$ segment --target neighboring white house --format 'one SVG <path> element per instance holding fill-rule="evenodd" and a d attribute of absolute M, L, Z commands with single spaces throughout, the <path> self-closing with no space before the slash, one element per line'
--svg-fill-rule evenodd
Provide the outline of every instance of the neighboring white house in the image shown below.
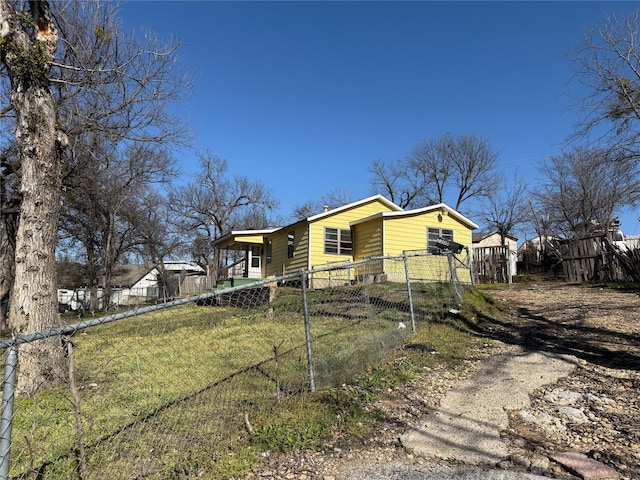
<path fill-rule="evenodd" d="M 141 265 L 117 265 L 114 269 L 111 281 L 111 291 L 109 304 L 114 306 L 137 305 L 165 300 L 166 298 L 193 293 L 194 283 L 203 283 L 203 289 L 206 282 L 194 282 L 193 280 L 206 280 L 206 272 L 202 267 L 183 261 L 167 261 L 163 263 L 165 277 L 163 281 L 159 266 Z M 73 289 L 58 289 L 58 302 L 63 309 L 77 310 L 89 308 L 91 288 L 86 287 Z M 98 308 L 103 308 L 104 302 L 104 288 L 97 288 Z"/>

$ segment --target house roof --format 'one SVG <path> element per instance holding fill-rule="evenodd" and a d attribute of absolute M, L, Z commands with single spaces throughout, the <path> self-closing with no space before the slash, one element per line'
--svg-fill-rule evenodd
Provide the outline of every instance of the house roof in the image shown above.
<path fill-rule="evenodd" d="M 479 228 L 478 225 L 444 203 L 437 204 L 417 209 L 396 211 L 388 212 L 381 212 L 368 217 L 351 222 L 352 225 L 354 225 L 371 220 L 375 218 L 384 218 L 408 216 L 439 211 L 454 218 L 471 229 L 475 229 Z"/>
<path fill-rule="evenodd" d="M 128 264 L 124 265 L 117 265 L 113 268 L 111 283 L 111 287 L 129 287 L 134 285 L 144 277 L 155 269 L 157 269 L 157 265 L 151 264 Z M 184 271 L 188 274 L 204 274 L 205 272 L 202 267 L 182 261 L 167 261 L 163 263 L 165 271 L 172 272 L 180 272 Z"/>
<path fill-rule="evenodd" d="M 487 238 L 494 235 L 498 235 L 500 234 L 496 231 L 492 231 L 494 232 L 478 232 L 472 233 L 472 242 L 474 243 L 478 243 Z M 516 241 L 519 239 L 513 235 L 509 234 L 508 233 L 505 237 L 510 239 Z"/>
<path fill-rule="evenodd" d="M 224 248 L 233 244 L 244 243 L 263 244 L 263 236 L 270 234 L 280 229 L 282 227 L 273 227 L 273 228 L 250 230 L 234 230 L 222 236 L 214 241 L 213 245 L 220 248 Z"/>
<path fill-rule="evenodd" d="M 115 265 L 112 270 L 111 287 L 115 287 L 130 286 L 134 284 L 141 278 L 149 272 L 152 267 L 148 265 L 138 265 L 129 264 L 125 265 Z M 59 273 L 58 284 L 59 288 L 70 289 L 87 286 L 89 281 L 87 277 L 86 266 L 78 263 L 66 265 L 65 268 L 59 268 Z M 102 285 L 104 275 L 100 273 L 99 284 Z"/>
<path fill-rule="evenodd" d="M 166 271 L 179 272 L 185 271 L 187 273 L 205 273 L 205 270 L 201 266 L 185 261 L 165 261 L 161 263 Z"/>
<path fill-rule="evenodd" d="M 262 243 L 262 239 L 256 239 L 252 242 L 251 237 L 262 236 L 271 234 L 277 231 L 286 229 L 303 222 L 313 222 L 326 217 L 369 203 L 376 201 L 381 203 L 396 212 L 403 212 L 403 209 L 381 195 L 374 195 L 361 200 L 325 211 L 296 221 L 285 226 L 258 230 L 242 230 L 232 231 L 226 234 L 214 241 L 214 246 L 221 248 L 225 248 L 235 244 L 235 245 L 247 243 Z"/>
<path fill-rule="evenodd" d="M 358 201 L 325 211 L 294 222 L 286 226 L 256 230 L 242 230 L 232 231 L 226 234 L 214 241 L 214 246 L 221 248 L 225 248 L 246 244 L 262 244 L 264 240 L 264 236 L 289 228 L 294 225 L 304 222 L 313 222 L 365 204 L 377 201 L 389 208 L 391 211 L 380 212 L 365 218 L 359 219 L 350 223 L 354 225 L 377 218 L 388 218 L 408 216 L 431 212 L 435 211 L 439 211 L 455 219 L 472 230 L 479 228 L 478 225 L 444 203 L 437 204 L 417 209 L 408 210 L 404 210 L 399 206 L 381 195 L 374 195 Z"/>
<path fill-rule="evenodd" d="M 128 287 L 134 285 L 141 279 L 155 268 L 156 264 L 127 264 L 121 265 L 119 264 L 114 266 L 112 270 L 111 287 Z M 58 270 L 59 279 L 57 284 L 62 288 L 72 289 L 79 287 L 86 287 L 88 283 L 86 271 L 86 266 L 76 263 L 72 263 Z M 176 273 L 186 272 L 187 275 L 201 275 L 205 274 L 205 270 L 201 266 L 185 261 L 163 261 L 165 271 Z M 99 279 L 101 283 L 104 277 L 101 272 Z"/>
<path fill-rule="evenodd" d="M 334 215 L 341 212 L 364 204 L 373 202 L 374 201 L 378 201 L 386 206 L 392 210 L 401 212 L 404 210 L 397 205 L 381 195 L 374 195 L 361 200 L 332 209 L 326 211 L 309 217 L 306 220 L 310 222 L 329 216 Z"/>
<path fill-rule="evenodd" d="M 144 265 L 126 264 L 128 265 L 117 265 L 113 268 L 111 282 L 110 281 L 112 287 L 128 287 L 133 285 L 137 282 L 154 268 L 154 266 Z"/>

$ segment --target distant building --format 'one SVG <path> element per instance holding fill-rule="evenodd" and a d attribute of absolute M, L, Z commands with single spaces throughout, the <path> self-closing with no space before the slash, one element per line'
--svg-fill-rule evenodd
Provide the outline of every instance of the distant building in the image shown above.
<path fill-rule="evenodd" d="M 494 231 L 495 232 L 474 232 L 472 235 L 472 242 L 474 254 L 484 249 L 489 249 L 493 247 L 499 247 L 503 246 L 501 237 L 499 233 Z M 512 235 L 506 234 L 504 242 L 504 246 L 508 248 L 508 271 L 511 278 L 517 274 L 517 246 L 518 238 Z"/>
<path fill-rule="evenodd" d="M 206 273 L 202 267 L 183 261 L 165 261 L 162 266 L 139 264 L 115 265 L 110 283 L 110 294 L 109 305 L 120 306 L 140 305 L 162 301 L 174 297 L 200 293 L 206 290 Z M 77 288 L 58 288 L 58 302 L 62 310 L 85 310 L 90 308 L 91 287 L 85 286 Z M 104 297 L 105 293 L 102 287 L 95 289 L 99 310 L 104 308 Z"/>

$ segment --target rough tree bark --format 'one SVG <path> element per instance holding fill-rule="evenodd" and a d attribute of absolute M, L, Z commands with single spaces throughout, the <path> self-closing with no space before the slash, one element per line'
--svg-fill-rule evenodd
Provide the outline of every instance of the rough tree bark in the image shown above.
<path fill-rule="evenodd" d="M 12 175 L 16 175 L 18 159 L 14 158 L 15 149 L 10 146 L 0 157 L 0 331 L 4 337 L 8 334 L 8 314 L 10 293 L 13 286 L 15 266 L 15 242 L 18 220 L 20 200 L 15 194 L 16 186 L 9 180 Z"/>
<path fill-rule="evenodd" d="M 22 169 L 21 190 L 22 200 L 16 241 L 14 286 L 11 293 L 9 311 L 9 328 L 17 334 L 36 332 L 59 324 L 55 262 L 55 250 L 60 209 L 61 177 L 61 149 L 65 145 L 64 136 L 57 128 L 56 102 L 50 87 L 49 73 L 59 37 L 47 1 L 29 1 L 29 15 L 18 11 L 10 0 L 0 0 L 0 54 L 10 80 L 10 100 L 16 120 L 15 137 Z M 21 393 L 30 394 L 51 381 L 58 381 L 64 373 L 62 349 L 58 338 L 22 345 L 20 351 L 18 388 Z"/>
<path fill-rule="evenodd" d="M 4 336 L 8 328 L 8 321 L 9 301 L 11 290 L 13 286 L 15 268 L 15 241 L 17 225 L 17 213 L 4 213 L 0 222 L 0 330 Z"/>

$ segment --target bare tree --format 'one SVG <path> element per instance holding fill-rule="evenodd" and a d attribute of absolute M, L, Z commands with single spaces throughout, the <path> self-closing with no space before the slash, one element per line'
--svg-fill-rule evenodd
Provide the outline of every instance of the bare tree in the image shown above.
<path fill-rule="evenodd" d="M 545 207 L 538 203 L 538 197 L 531 195 L 527 199 L 529 207 L 529 214 L 527 222 L 536 234 L 536 238 L 527 242 L 525 249 L 526 253 L 525 268 L 529 267 L 528 262 L 539 263 L 542 268 L 548 269 L 561 258 L 555 239 L 556 235 L 551 233 L 557 231 L 549 214 L 545 211 Z"/>
<path fill-rule="evenodd" d="M 270 212 L 271 208 L 261 204 L 259 205 L 252 205 L 239 213 L 236 223 L 236 228 L 249 229 L 259 229 L 276 225 L 277 223 Z"/>
<path fill-rule="evenodd" d="M 170 218 L 170 212 L 168 208 L 167 199 L 153 189 L 145 189 L 125 214 L 128 223 L 135 226 L 133 230 L 134 236 L 132 246 L 135 256 L 139 257 L 145 262 L 154 265 L 158 271 L 159 286 L 164 297 L 179 294 L 179 284 L 172 282 L 169 272 L 165 269 L 165 260 L 180 252 L 185 247 Z"/>
<path fill-rule="evenodd" d="M 417 206 L 421 203 L 431 203 L 428 194 L 430 182 L 422 175 L 422 170 L 415 170 L 413 165 L 410 159 L 402 159 L 394 163 L 386 163 L 380 159 L 373 162 L 369 169 L 371 176 L 371 184 L 374 191 L 384 196 L 402 208 Z"/>
<path fill-rule="evenodd" d="M 321 213 L 326 209 L 332 209 L 354 202 L 353 197 L 351 193 L 346 190 L 340 189 L 335 189 L 330 191 L 317 200 L 310 200 L 300 205 L 296 205 L 292 213 L 291 218 L 295 221 Z"/>
<path fill-rule="evenodd" d="M 588 94 L 578 101 L 578 105 L 583 115 L 575 137 L 583 139 L 590 135 L 601 145 L 615 145 L 619 158 L 638 157 L 638 146 L 640 127 L 640 47 L 639 38 L 640 14 L 637 10 L 627 16 L 610 16 L 603 25 L 592 28 L 585 36 L 582 46 L 572 53 L 577 66 L 575 77 L 585 88 Z"/>
<path fill-rule="evenodd" d="M 137 144 L 143 143 L 149 148 L 181 141 L 184 133 L 181 122 L 167 114 L 166 104 L 183 96 L 185 83 L 173 72 L 178 44 L 161 45 L 149 35 L 141 45 L 134 36 L 124 37 L 117 27 L 116 3 L 72 1 L 57 3 L 54 16 L 47 1 L 23 1 L 0 0 L 0 66 L 4 75 L 0 76 L 1 105 L 0 117 L 14 133 L 20 166 L 19 195 L 19 222 L 15 236 L 14 274 L 9 309 L 9 327 L 18 334 L 41 330 L 58 324 L 55 259 L 62 179 L 66 180 L 80 172 L 97 172 L 105 165 L 94 155 L 96 145 L 115 145 L 118 152 L 135 150 Z M 22 348 L 20 368 L 29 375 L 21 375 L 22 387 L 29 393 L 48 380 L 57 378 L 61 371 L 61 349 L 49 341 Z M 87 192 L 96 184 L 88 183 Z M 3 265 L 3 273 L 12 271 Z"/>
<path fill-rule="evenodd" d="M 77 246 L 82 245 L 86 259 L 87 279 L 91 288 L 91 309 L 98 309 L 97 288 L 101 287 L 106 301 L 104 307 L 108 308 L 114 266 L 128 253 L 134 253 L 143 242 L 148 244 L 149 240 L 141 237 L 148 224 L 140 207 L 148 201 L 146 195 L 151 184 L 168 181 L 173 172 L 173 160 L 161 151 L 137 145 L 120 152 L 115 144 L 109 148 L 103 145 L 92 150 L 92 157 L 100 159 L 102 167 L 96 170 L 81 170 L 67 178 L 67 184 L 63 195 L 64 203 L 61 231 L 65 240 L 71 239 Z"/>
<path fill-rule="evenodd" d="M 521 225 L 528 221 L 530 214 L 527 192 L 527 186 L 523 179 L 515 174 L 513 179 L 510 183 L 503 182 L 494 195 L 491 196 L 485 201 L 483 211 L 486 223 L 489 228 L 497 232 L 501 238 L 501 245 L 506 245 L 506 236 L 512 233 Z"/>
<path fill-rule="evenodd" d="M 58 43 L 58 30 L 47 1 L 30 1 L 28 12 L 19 12 L 10 0 L 0 0 L 0 58 L 10 81 L 9 100 L 14 119 L 16 145 L 21 166 L 21 205 L 15 243 L 15 275 L 10 299 L 8 324 L 13 331 L 20 334 L 42 330 L 58 324 L 55 249 L 60 208 L 61 168 L 61 151 L 66 145 L 65 135 L 58 128 L 57 103 L 52 91 L 49 75 Z M 20 375 L 19 388 L 27 393 L 32 393 L 45 382 L 60 379 L 62 374 L 62 348 L 52 340 L 33 343 L 23 347 L 20 357 L 20 367 L 25 374 Z"/>
<path fill-rule="evenodd" d="M 464 203 L 472 199 L 481 199 L 491 196 L 499 184 L 499 177 L 495 172 L 498 153 L 491 149 L 487 139 L 476 135 L 457 135 L 447 134 L 435 140 L 424 140 L 416 146 L 408 157 L 392 165 L 388 165 L 381 161 L 374 162 L 369 170 L 372 175 L 372 187 L 403 208 L 414 208 L 436 203 L 451 203 L 456 210 L 460 210 Z"/>
<path fill-rule="evenodd" d="M 136 226 L 135 232 L 137 240 L 135 248 L 136 254 L 146 261 L 158 265 L 162 265 L 164 261 L 180 250 L 184 246 L 178 233 L 171 222 L 167 199 L 154 190 L 149 189 L 144 191 L 143 195 L 138 195 L 133 209 L 126 213 L 130 223 Z"/>
<path fill-rule="evenodd" d="M 129 147 L 135 143 L 143 143 L 146 148 L 161 148 L 184 143 L 190 139 L 183 121 L 170 113 L 168 105 L 186 98 L 191 85 L 191 80 L 184 66 L 180 65 L 178 53 L 181 45 L 177 40 L 162 41 L 154 33 L 145 31 L 141 36 L 123 32 L 119 25 L 117 2 L 103 1 L 74 1 L 62 2 L 55 14 L 63 34 L 60 53 L 56 58 L 54 86 L 59 103 L 60 121 L 72 143 L 91 144 L 101 135 L 110 142 L 124 144 Z M 68 172 L 91 161 L 91 157 L 82 155 L 69 158 Z"/>
<path fill-rule="evenodd" d="M 463 203 L 473 198 L 478 199 L 485 198 L 493 194 L 499 183 L 500 179 L 495 171 L 498 153 L 491 149 L 487 139 L 476 135 L 469 134 L 456 136 L 451 134 L 447 134 L 434 141 L 423 142 L 415 149 L 411 157 L 411 165 L 414 171 L 419 172 L 421 177 L 429 180 L 429 186 L 435 187 L 435 194 L 430 197 L 436 203 L 446 202 L 448 197 L 454 201 L 454 208 L 459 211 Z"/>
<path fill-rule="evenodd" d="M 628 159 L 616 157 L 614 152 L 603 149 L 593 149 L 578 148 L 552 157 L 543 165 L 542 170 L 545 175 L 545 183 L 535 196 L 544 213 L 555 227 L 555 233 L 571 236 L 582 233 L 590 233 L 589 229 L 596 228 L 608 232 L 614 215 L 625 207 L 637 204 L 640 199 L 640 174 L 636 162 Z"/>
<path fill-rule="evenodd" d="M 232 229 L 241 225 L 242 216 L 255 208 L 273 209 L 278 205 L 272 192 L 260 182 L 251 180 L 243 176 L 230 176 L 227 161 L 209 153 L 200 154 L 201 170 L 193 182 L 183 187 L 176 188 L 170 192 L 169 199 L 170 209 L 175 213 L 175 219 L 184 233 L 194 239 L 194 246 L 198 247 L 197 260 L 205 266 L 212 281 L 216 281 L 220 254 L 212 247 L 213 242 Z"/>
<path fill-rule="evenodd" d="M 98 277 L 108 300 L 113 267 L 121 257 L 134 249 L 139 241 L 134 221 L 144 222 L 144 215 L 132 216 L 143 199 L 140 195 L 154 183 L 167 181 L 175 173 L 170 152 L 171 147 L 185 143 L 189 138 L 182 121 L 168 114 L 168 104 L 184 97 L 190 86 L 190 78 L 178 70 L 177 53 L 180 45 L 177 41 L 161 42 L 150 32 L 145 32 L 141 41 L 132 35 L 125 35 L 119 29 L 116 2 L 68 2 L 58 13 L 65 36 L 58 66 L 60 75 L 55 85 L 60 103 L 60 116 L 71 141 L 70 154 L 64 158 L 65 186 L 62 229 L 65 235 L 84 245 L 89 280 L 93 286 L 91 298 L 95 309 L 97 300 Z"/>

